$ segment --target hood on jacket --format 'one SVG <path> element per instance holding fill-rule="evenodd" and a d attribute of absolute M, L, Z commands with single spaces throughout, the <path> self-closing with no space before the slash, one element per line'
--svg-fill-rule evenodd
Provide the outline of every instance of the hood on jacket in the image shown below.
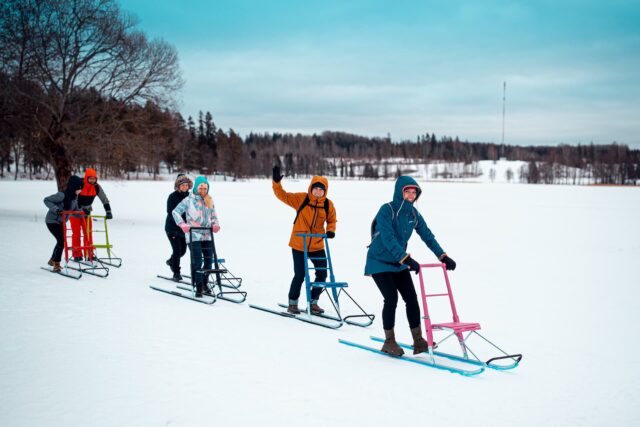
<path fill-rule="evenodd" d="M 195 182 L 193 186 L 193 193 L 198 196 L 198 192 L 197 190 L 199 186 L 199 185 L 203 183 L 207 185 L 207 195 L 210 189 L 210 185 L 205 176 L 198 176 L 195 180 Z"/>
<path fill-rule="evenodd" d="M 393 205 L 400 206 L 404 202 L 403 193 L 405 187 L 412 186 L 417 188 L 417 193 L 416 198 L 413 202 L 417 201 L 420 196 L 422 191 L 415 179 L 409 176 L 401 176 L 396 180 L 393 198 Z M 405 203 L 410 203 L 409 201 Z"/>
<path fill-rule="evenodd" d="M 324 202 L 324 201 L 327 197 L 329 187 L 328 182 L 328 180 L 323 176 L 314 176 L 311 181 L 308 188 L 308 195 L 310 200 L 316 200 L 316 199 L 312 194 L 312 188 L 315 183 L 320 183 L 325 186 L 325 191 L 323 196 L 317 199 L 318 202 Z"/>
<path fill-rule="evenodd" d="M 96 187 L 98 178 L 97 173 L 93 168 L 87 168 L 84 175 L 83 185 L 81 195 L 84 196 L 94 196 L 97 194 Z M 92 184 L 88 182 L 89 177 L 96 177 L 96 183 Z"/>
<path fill-rule="evenodd" d="M 74 175 L 69 178 L 66 188 L 64 192 L 63 209 L 66 210 L 70 210 L 71 202 L 76 199 L 77 195 L 76 196 L 75 192 L 83 188 L 83 179 Z"/>
<path fill-rule="evenodd" d="M 84 175 L 84 183 L 85 185 L 89 185 L 88 178 L 91 177 L 95 177 L 96 179 L 96 184 L 98 179 L 98 178 L 96 170 L 92 168 L 87 168 Z"/>

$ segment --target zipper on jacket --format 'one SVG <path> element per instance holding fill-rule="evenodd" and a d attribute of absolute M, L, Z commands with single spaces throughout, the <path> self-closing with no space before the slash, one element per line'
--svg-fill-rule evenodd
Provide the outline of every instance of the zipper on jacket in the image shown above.
<path fill-rule="evenodd" d="M 313 228 L 314 228 L 317 217 L 317 207 L 314 205 L 308 205 L 314 209 L 314 214 L 310 227 L 310 233 L 313 234 L 314 232 Z M 309 246 L 308 250 L 311 248 L 314 237 L 310 237 Z"/>
<path fill-rule="evenodd" d="M 317 200 L 315 205 L 310 204 L 306 205 L 310 208 L 314 209 L 314 215 L 310 225 L 309 233 L 313 235 L 313 229 L 317 220 Z M 308 249 L 312 246 L 312 242 L 315 237 L 310 237 Z M 320 239 L 322 238 L 317 238 Z"/>

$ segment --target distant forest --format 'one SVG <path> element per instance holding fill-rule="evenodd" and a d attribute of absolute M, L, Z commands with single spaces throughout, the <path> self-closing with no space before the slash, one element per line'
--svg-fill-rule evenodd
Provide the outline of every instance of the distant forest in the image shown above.
<path fill-rule="evenodd" d="M 142 174 L 158 175 L 163 167 L 171 172 L 190 171 L 206 174 L 223 174 L 231 178 L 269 177 L 273 165 L 278 164 L 288 176 L 306 176 L 318 174 L 349 179 L 370 178 L 389 178 L 405 172 L 413 164 L 444 162 L 461 164 L 465 173 L 453 175 L 451 171 L 444 178 L 473 176 L 473 168 L 464 167 L 480 160 L 497 160 L 502 158 L 527 162 L 520 170 L 513 172 L 521 182 L 577 184 L 582 183 L 634 185 L 640 183 L 640 151 L 619 144 L 601 145 L 517 146 L 488 143 L 461 141 L 457 138 L 426 133 L 411 141 L 392 142 L 389 138 L 367 137 L 348 133 L 326 131 L 320 134 L 251 133 L 243 138 L 232 129 L 225 131 L 217 127 L 210 112 L 202 113 L 194 120 L 191 116 L 185 121 L 179 113 L 161 109 L 151 102 L 143 106 L 120 104 L 112 101 L 110 120 L 87 114 L 65 146 L 77 174 L 89 166 L 96 167 L 101 177 L 130 177 Z M 38 142 L 37 129 L 24 120 L 15 126 L 4 114 L 0 123 L 0 163 L 2 176 L 12 174 L 17 178 L 20 168 L 24 176 L 45 178 L 52 174 L 46 154 Z M 94 94 L 87 97 L 85 109 L 90 109 L 93 102 L 110 103 Z"/>

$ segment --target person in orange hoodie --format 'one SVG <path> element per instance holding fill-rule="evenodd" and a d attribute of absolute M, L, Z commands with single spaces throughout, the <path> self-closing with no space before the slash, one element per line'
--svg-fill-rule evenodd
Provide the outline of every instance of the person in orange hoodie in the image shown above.
<path fill-rule="evenodd" d="M 336 222 L 336 212 L 333 202 L 326 197 L 328 190 L 328 180 L 322 176 L 313 177 L 306 193 L 289 193 L 284 190 L 281 183 L 282 177 L 279 166 L 274 166 L 273 171 L 273 179 L 272 186 L 274 193 L 277 198 L 297 211 L 292 230 L 289 245 L 292 249 L 294 268 L 294 276 L 291 282 L 288 298 L 289 299 L 287 311 L 292 314 L 299 314 L 298 301 L 301 291 L 301 286 L 305 279 L 304 246 L 303 238 L 296 235 L 300 233 L 325 234 L 325 221 L 327 238 L 335 238 Z M 315 238 L 307 238 L 307 246 L 308 256 L 315 265 L 315 282 L 325 282 L 327 275 L 327 264 L 323 238 L 313 237 Z M 322 288 L 313 286 L 311 294 L 311 313 L 320 314 L 325 311 L 318 305 L 319 296 L 322 292 Z"/>
<path fill-rule="evenodd" d="M 83 210 L 87 216 L 92 212 L 92 203 L 97 195 L 104 207 L 106 215 L 106 219 L 113 219 L 110 203 L 103 189 L 97 182 L 98 178 L 97 173 L 93 168 L 89 168 L 85 171 L 83 188 L 78 197 L 78 203 L 79 209 Z M 81 218 L 70 217 L 70 221 L 72 232 L 72 253 L 74 261 L 83 261 L 82 249 L 75 249 L 80 247 L 80 235 L 82 234 L 84 238 L 83 246 L 88 246 L 89 242 L 87 233 L 81 233 Z M 91 224 L 87 223 L 90 229 Z"/>

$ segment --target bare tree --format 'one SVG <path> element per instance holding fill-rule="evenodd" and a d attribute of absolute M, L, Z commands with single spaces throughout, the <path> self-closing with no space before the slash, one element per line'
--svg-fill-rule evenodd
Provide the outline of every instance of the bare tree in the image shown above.
<path fill-rule="evenodd" d="M 514 174 L 511 168 L 508 168 L 505 173 L 506 178 L 507 182 L 511 182 L 513 180 Z"/>
<path fill-rule="evenodd" d="M 74 122 L 81 119 L 81 114 L 70 114 L 81 95 L 92 89 L 108 99 L 116 99 L 126 104 L 153 101 L 159 106 L 172 101 L 172 94 L 182 86 L 177 53 L 173 47 L 161 40 L 149 41 L 142 32 L 135 30 L 136 19 L 121 11 L 115 0 L 5 0 L 0 7 L 0 43 L 1 71 L 14 78 L 19 96 L 31 98 L 46 115 L 43 120 L 39 115 L 35 118 L 43 136 L 40 142 L 55 170 L 58 187 L 62 188 L 72 171 L 72 162 L 66 144 L 70 139 Z M 21 91 L 19 83 L 25 80 L 38 86 L 39 91 Z M 99 112 L 109 114 L 107 110 Z"/>

